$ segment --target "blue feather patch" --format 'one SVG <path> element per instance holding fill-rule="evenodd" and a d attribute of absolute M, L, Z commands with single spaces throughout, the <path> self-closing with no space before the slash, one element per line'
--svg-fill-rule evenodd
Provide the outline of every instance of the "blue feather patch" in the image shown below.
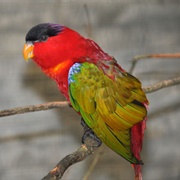
<path fill-rule="evenodd" d="M 68 84 L 72 83 L 73 81 L 74 83 L 73 75 L 79 73 L 82 65 L 81 63 L 76 63 L 69 69 L 68 78 Z"/>

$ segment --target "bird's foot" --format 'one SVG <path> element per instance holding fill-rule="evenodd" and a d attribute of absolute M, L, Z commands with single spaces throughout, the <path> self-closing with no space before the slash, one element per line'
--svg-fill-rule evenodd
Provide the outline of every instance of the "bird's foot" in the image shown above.
<path fill-rule="evenodd" d="M 82 139 L 82 143 L 85 144 L 86 139 L 89 138 L 94 140 L 95 142 L 96 140 L 96 145 L 94 146 L 99 147 L 102 143 L 102 142 L 95 134 L 92 129 L 90 129 L 84 121 L 82 118 L 81 123 L 81 124 L 84 128 L 84 133 Z"/>

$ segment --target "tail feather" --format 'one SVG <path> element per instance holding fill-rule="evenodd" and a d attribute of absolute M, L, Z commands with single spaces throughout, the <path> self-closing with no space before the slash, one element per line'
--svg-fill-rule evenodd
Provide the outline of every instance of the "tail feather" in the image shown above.
<path fill-rule="evenodd" d="M 133 164 L 134 169 L 135 173 L 135 177 L 134 180 L 142 180 L 142 174 L 141 169 L 141 165 Z"/>
<path fill-rule="evenodd" d="M 147 117 L 145 119 L 132 127 L 131 132 L 131 141 L 132 139 L 131 143 L 132 151 L 134 155 L 137 159 L 143 163 L 141 160 L 140 153 L 142 149 L 143 140 L 144 132 L 146 127 L 146 123 Z M 142 178 L 141 165 L 137 164 L 133 164 L 134 169 L 135 173 L 135 180 L 142 180 Z"/>

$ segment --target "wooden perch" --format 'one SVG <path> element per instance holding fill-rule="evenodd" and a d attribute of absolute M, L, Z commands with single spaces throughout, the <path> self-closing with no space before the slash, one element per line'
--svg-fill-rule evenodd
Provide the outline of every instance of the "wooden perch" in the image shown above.
<path fill-rule="evenodd" d="M 80 148 L 76 151 L 70 154 L 65 157 L 49 172 L 42 180 L 57 180 L 61 179 L 62 176 L 69 166 L 71 166 L 71 165 L 84 160 L 85 159 L 96 150 L 98 146 L 97 145 L 97 141 L 89 137 L 87 137 L 85 141 L 85 144 L 82 144 Z"/>

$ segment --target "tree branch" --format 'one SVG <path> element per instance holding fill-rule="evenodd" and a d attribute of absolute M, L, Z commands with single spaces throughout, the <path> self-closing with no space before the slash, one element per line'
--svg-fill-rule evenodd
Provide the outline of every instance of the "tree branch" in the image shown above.
<path fill-rule="evenodd" d="M 80 148 L 76 151 L 74 153 L 70 154 L 65 157 L 49 172 L 42 180 L 57 180 L 61 179 L 62 176 L 69 166 L 71 166 L 71 165 L 84 160 L 85 159 L 91 154 L 98 148 L 98 145 L 96 140 L 90 137 L 87 137 L 85 141 L 85 144 L 82 144 Z"/>
<path fill-rule="evenodd" d="M 62 101 L 58 102 L 50 102 L 42 104 L 37 105 L 33 105 L 8 109 L 0 111 L 0 117 L 3 117 L 13 115 L 21 114 L 25 113 L 38 111 L 47 110 L 55 108 L 67 107 L 70 104 L 66 101 Z M 145 93 L 151 93 L 166 87 L 170 87 L 171 86 L 180 84 L 180 76 L 175 78 L 167 80 L 166 80 L 156 83 L 155 84 L 144 87 L 143 89 Z"/>
<path fill-rule="evenodd" d="M 156 58 L 180 58 L 180 53 L 172 53 L 174 54 L 169 53 L 167 54 L 156 54 L 142 55 L 135 56 L 132 60 L 132 64 L 130 69 L 129 72 L 130 73 L 132 74 L 138 61 L 143 59 Z"/>
<path fill-rule="evenodd" d="M 0 117 L 8 116 L 13 115 L 21 114 L 31 112 L 46 110 L 52 109 L 55 108 L 66 107 L 70 104 L 66 101 L 63 101 L 59 102 L 49 102 L 44 104 L 34 105 L 27 106 L 14 108 L 10 109 L 8 109 L 0 111 Z"/>
<path fill-rule="evenodd" d="M 166 87 L 172 86 L 180 84 L 180 76 L 178 77 L 176 77 L 172 79 L 166 80 L 156 83 L 155 84 L 144 87 L 143 89 L 145 93 L 151 93 Z"/>

